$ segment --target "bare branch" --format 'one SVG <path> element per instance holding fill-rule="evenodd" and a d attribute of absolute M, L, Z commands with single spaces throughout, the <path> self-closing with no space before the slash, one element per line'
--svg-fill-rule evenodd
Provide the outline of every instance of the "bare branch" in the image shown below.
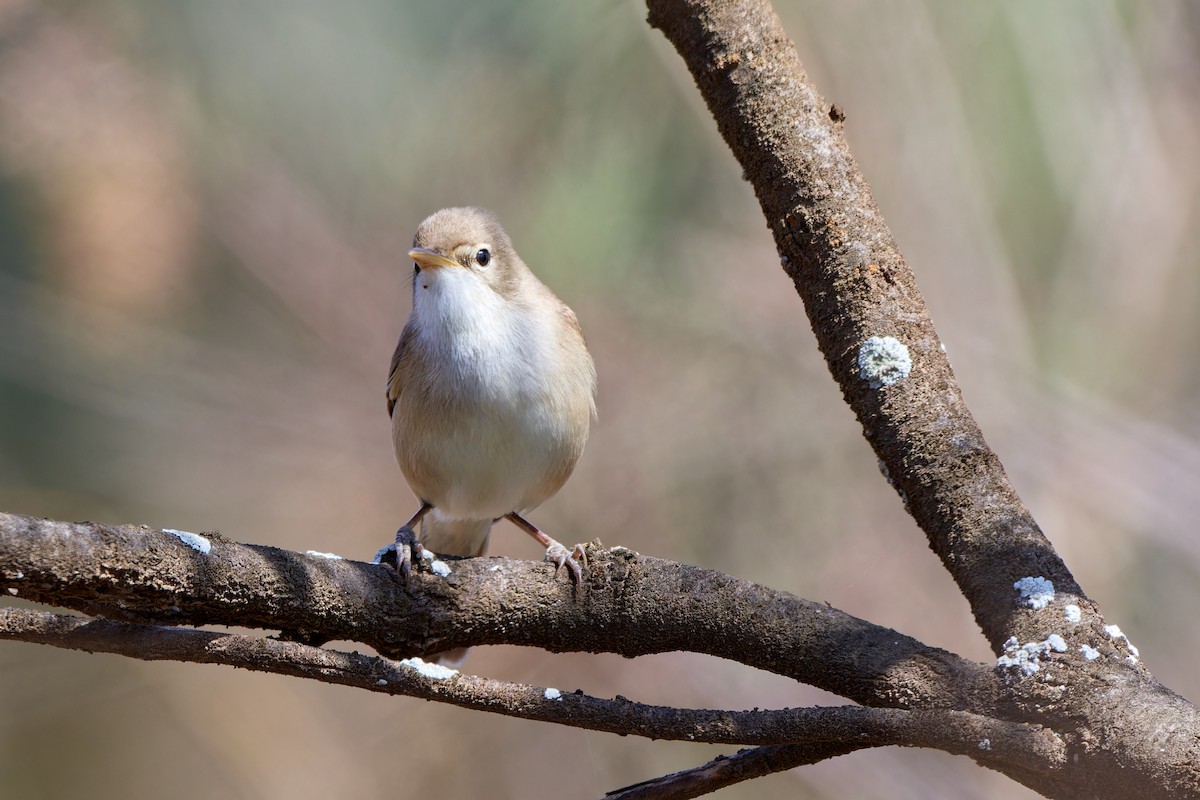
<path fill-rule="evenodd" d="M 997 654 L 1011 650 L 1016 657 L 1038 648 L 1065 654 L 1052 673 L 1038 667 L 1012 673 L 1006 690 L 1017 716 L 1075 733 L 1071 764 L 1085 765 L 1064 780 L 1031 772 L 1008 773 L 1051 797 L 1119 796 L 1192 797 L 1200 793 L 1200 717 L 1195 708 L 1154 681 L 1133 650 L 1101 659 L 1094 645 L 1117 641 L 1022 503 L 967 408 L 913 276 L 899 252 L 842 135 L 845 113 L 827 104 L 807 78 L 797 53 L 768 0 L 648 0 L 649 23 L 663 32 L 684 59 L 722 134 L 752 184 L 788 275 L 792 278 L 831 372 L 855 412 L 888 477 L 971 606 L 975 618 Z M 1021 579 L 1046 580 L 1046 602 L 1029 602 L 1016 591 Z"/>
<path fill-rule="evenodd" d="M 998 721 L 959 711 L 906 711 L 855 706 L 774 710 L 726 711 L 661 707 L 618 698 L 612 700 L 473 676 L 415 659 L 401 661 L 246 635 L 143 625 L 14 608 L 0 608 L 0 638 L 40 643 L 68 649 L 113 653 L 141 659 L 219 664 L 355 687 L 370 691 L 440 701 L 470 709 L 600 731 L 637 735 L 649 738 L 731 744 L 850 743 L 855 748 L 894 745 L 928 747 L 977 757 L 981 762 L 1036 764 L 1054 770 L 1064 758 L 1064 747 L 1053 734 L 1037 726 Z M 996 743 L 986 751 L 979 751 L 977 743 L 983 739 Z"/>
<path fill-rule="evenodd" d="M 992 670 L 822 605 L 719 573 L 617 549 L 590 553 L 588 579 L 577 597 L 568 581 L 555 580 L 551 565 L 504 559 L 453 560 L 448 578 L 416 572 L 405 587 L 392 570 L 360 562 L 319 558 L 270 547 L 238 544 L 206 533 L 207 553 L 199 552 L 172 535 L 143 527 L 57 522 L 0 513 L 0 587 L 14 587 L 22 598 L 130 622 L 181 625 L 217 624 L 286 631 L 287 637 L 307 642 L 352 639 L 388 655 L 421 655 L 456 647 L 501 643 L 541 647 L 553 651 L 606 651 L 628 656 L 682 650 L 724 657 L 816 685 L 868 706 L 957 708 L 986 714 L 1003 688 Z"/>
<path fill-rule="evenodd" d="M 1031 638 L 1029 613 L 1013 603 L 1013 583 L 1026 576 L 1051 579 L 1063 601 L 1091 609 L 1079 586 L 1025 508 L 967 408 L 914 277 L 900 253 L 842 134 L 843 115 L 827 104 L 807 78 L 794 47 L 768 0 L 649 0 L 649 23 L 663 32 L 685 60 L 723 135 L 753 186 L 787 272 L 795 283 L 831 372 L 910 511 L 970 603 L 976 619 L 997 654 L 1008 637 Z M 879 380 L 865 379 L 859 365 L 864 354 L 894 368 Z M 911 373 L 903 373 L 902 359 L 877 346 L 882 337 L 894 337 L 910 357 Z"/>

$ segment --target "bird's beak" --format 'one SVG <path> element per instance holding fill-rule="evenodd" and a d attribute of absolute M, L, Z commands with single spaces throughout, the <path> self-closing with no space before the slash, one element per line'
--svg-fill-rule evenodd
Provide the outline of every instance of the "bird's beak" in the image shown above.
<path fill-rule="evenodd" d="M 422 269 L 446 267 L 457 267 L 462 266 L 457 262 L 434 251 L 426 248 L 413 248 L 408 252 L 408 256 Z"/>

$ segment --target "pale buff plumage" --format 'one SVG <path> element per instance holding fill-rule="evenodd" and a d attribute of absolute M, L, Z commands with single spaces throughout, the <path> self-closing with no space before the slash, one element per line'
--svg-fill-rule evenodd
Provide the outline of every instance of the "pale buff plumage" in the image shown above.
<path fill-rule="evenodd" d="M 477 208 L 449 208 L 433 214 L 420 225 L 414 238 L 413 309 L 393 356 L 387 392 L 397 462 L 415 495 L 431 508 L 421 520 L 421 542 L 436 553 L 480 556 L 486 549 L 492 522 L 507 515 L 524 515 L 557 492 L 570 475 L 583 450 L 594 413 L 595 371 L 574 313 L 531 273 L 492 214 Z M 548 547 L 547 559 L 567 564 L 578 579 L 578 567 L 565 549 L 518 517 L 515 522 Z M 479 265 L 478 252 L 486 249 L 492 257 L 486 266 Z"/>

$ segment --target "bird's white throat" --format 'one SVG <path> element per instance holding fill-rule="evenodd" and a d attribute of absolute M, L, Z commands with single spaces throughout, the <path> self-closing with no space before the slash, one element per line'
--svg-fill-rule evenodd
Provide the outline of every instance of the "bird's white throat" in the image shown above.
<path fill-rule="evenodd" d="M 527 397 L 537 389 L 534 379 L 539 363 L 552 354 L 553 332 L 543 315 L 520 309 L 492 289 L 482 277 L 466 269 L 447 268 L 418 273 L 415 277 L 413 312 L 422 344 L 436 354 L 438 362 L 448 367 L 461 391 L 478 393 L 498 399 L 504 397 Z"/>

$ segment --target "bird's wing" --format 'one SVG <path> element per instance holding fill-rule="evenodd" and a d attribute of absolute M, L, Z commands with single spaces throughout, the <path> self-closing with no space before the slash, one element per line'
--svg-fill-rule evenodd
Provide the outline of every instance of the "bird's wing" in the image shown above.
<path fill-rule="evenodd" d="M 386 392 L 388 413 L 391 417 L 402 389 L 402 371 L 401 366 L 404 356 L 412 337 L 410 328 L 406 325 L 399 339 L 391 360 Z"/>
<path fill-rule="evenodd" d="M 576 315 L 573 310 L 559 300 L 559 312 L 565 320 L 569 329 L 576 335 L 584 346 L 582 350 L 582 364 L 590 375 L 591 418 L 595 420 L 597 416 L 595 401 L 597 388 L 595 368 L 594 363 L 586 347 L 586 341 Z"/>
<path fill-rule="evenodd" d="M 559 312 L 565 319 L 569 327 L 573 329 L 583 339 L 582 329 L 579 322 L 577 316 L 571 308 L 559 300 Z"/>

